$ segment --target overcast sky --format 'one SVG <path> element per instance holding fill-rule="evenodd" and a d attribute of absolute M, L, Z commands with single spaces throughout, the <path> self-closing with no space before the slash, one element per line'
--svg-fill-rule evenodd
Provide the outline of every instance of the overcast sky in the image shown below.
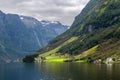
<path fill-rule="evenodd" d="M 1 10 L 6 13 L 12 13 L 21 15 L 30 16 L 31 16 L 38 19 L 39 20 L 44 20 L 55 21 L 59 21 L 64 24 L 69 25 L 71 25 L 76 15 L 77 16 L 80 12 L 85 6 L 88 2 L 90 0 L 0 0 L 0 10 Z"/>

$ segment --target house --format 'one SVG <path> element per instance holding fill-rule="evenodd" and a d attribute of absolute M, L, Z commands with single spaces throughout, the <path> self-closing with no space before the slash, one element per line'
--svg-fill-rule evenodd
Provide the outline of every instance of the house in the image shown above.
<path fill-rule="evenodd" d="M 113 63 L 114 62 L 112 58 L 110 57 L 109 56 L 106 60 L 106 63 L 110 64 L 108 63 Z"/>

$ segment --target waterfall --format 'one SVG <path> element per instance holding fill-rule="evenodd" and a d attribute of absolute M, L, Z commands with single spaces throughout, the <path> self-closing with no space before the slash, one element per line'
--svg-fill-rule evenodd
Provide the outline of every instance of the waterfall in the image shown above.
<path fill-rule="evenodd" d="M 1 49 L 2 47 L 3 52 L 7 53 L 6 52 L 5 48 L 1 43 L 0 45 Z"/>
<path fill-rule="evenodd" d="M 37 33 L 33 30 L 33 32 L 37 41 L 38 44 L 41 48 L 41 44 L 38 37 Z"/>

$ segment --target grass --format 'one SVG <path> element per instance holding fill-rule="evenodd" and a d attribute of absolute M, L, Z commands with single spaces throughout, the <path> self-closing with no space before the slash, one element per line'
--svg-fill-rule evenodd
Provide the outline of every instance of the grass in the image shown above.
<path fill-rule="evenodd" d="M 60 48 L 74 41 L 78 39 L 78 37 L 73 37 L 68 40 L 64 42 L 64 43 L 57 47 L 52 50 L 49 51 L 38 56 L 38 58 L 42 56 L 46 57 L 56 53 Z"/>
<path fill-rule="evenodd" d="M 64 58 L 52 57 L 47 59 L 46 58 L 45 62 L 63 62 L 67 59 Z"/>
<path fill-rule="evenodd" d="M 86 63 L 88 61 L 86 60 L 79 60 L 75 62 L 83 63 Z"/>
<path fill-rule="evenodd" d="M 46 58 L 45 62 L 63 62 L 67 60 L 72 60 L 69 58 L 62 57 L 54 56 L 50 56 Z M 85 63 L 87 61 L 85 60 L 78 60 L 76 61 L 73 62 Z"/>
<path fill-rule="evenodd" d="M 95 53 L 97 50 L 99 46 L 97 45 L 91 48 L 86 51 L 85 51 L 82 53 L 76 56 L 76 58 L 80 59 L 81 58 L 88 56 Z"/>

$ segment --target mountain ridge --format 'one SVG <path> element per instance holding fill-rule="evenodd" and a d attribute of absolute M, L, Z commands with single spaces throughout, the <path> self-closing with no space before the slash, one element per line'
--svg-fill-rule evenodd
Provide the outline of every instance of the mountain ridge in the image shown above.
<path fill-rule="evenodd" d="M 6 62 L 4 61 L 8 62 L 12 60 L 14 60 L 18 58 L 20 58 L 26 55 L 31 54 L 32 54 L 40 48 L 44 46 L 52 39 L 58 35 L 62 33 L 67 30 L 67 27 L 69 26 L 65 26 L 61 24 L 56 24 L 48 22 L 50 24 L 46 26 L 43 26 L 41 22 L 34 18 L 25 16 L 21 16 L 16 14 L 9 14 L 3 13 L 1 10 L 0 12 L 0 57 L 1 55 L 0 60 L 0 62 Z M 55 30 L 56 28 L 57 30 L 57 31 Z M 55 28 L 52 28 L 53 27 Z"/>
<path fill-rule="evenodd" d="M 57 37 L 51 41 L 49 43 L 47 46 L 41 49 L 34 55 L 35 57 L 32 56 L 27 56 L 28 59 L 30 59 L 30 57 L 32 57 L 31 60 L 35 60 L 33 59 L 35 58 L 39 59 L 41 56 L 44 57 L 48 58 L 51 57 L 56 57 L 61 56 L 64 58 L 66 58 L 62 56 L 68 55 L 72 56 L 73 54 L 76 59 L 83 59 L 85 60 L 90 57 L 95 60 L 100 58 L 104 60 L 108 57 L 112 57 L 117 54 L 118 58 L 119 56 L 118 52 L 119 53 L 120 53 L 119 49 L 120 33 L 120 26 L 119 28 L 120 22 L 120 1 L 118 0 L 90 0 L 90 1 L 87 5 L 78 16 L 76 16 L 75 20 L 72 25 L 71 28 L 64 33 Z M 106 47 L 107 47 L 108 47 L 108 51 L 104 52 L 102 50 L 105 46 L 102 46 L 102 48 L 99 47 L 106 44 Z M 115 43 L 116 45 L 116 47 L 114 49 Z M 117 45 L 116 43 L 113 42 L 117 42 Z M 113 51 L 110 50 L 113 49 Z M 96 54 L 98 53 L 99 55 Z M 101 52 L 101 56 L 100 54 Z M 109 48 L 110 47 L 112 48 Z"/>

